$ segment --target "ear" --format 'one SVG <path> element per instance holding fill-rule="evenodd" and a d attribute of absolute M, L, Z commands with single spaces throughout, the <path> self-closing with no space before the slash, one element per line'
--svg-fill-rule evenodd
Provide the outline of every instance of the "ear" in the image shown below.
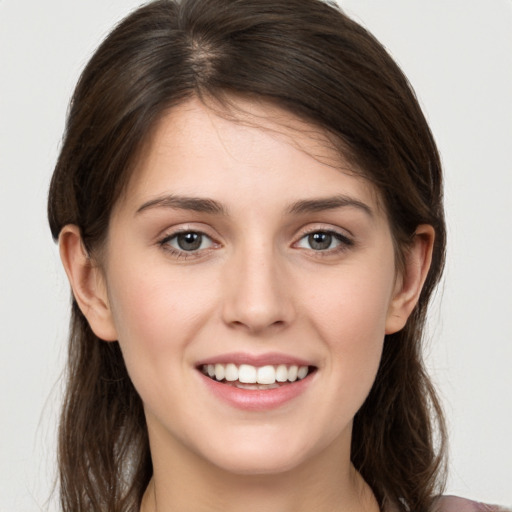
<path fill-rule="evenodd" d="M 94 264 L 86 251 L 82 241 L 79 228 L 74 225 L 66 225 L 59 234 L 59 246 L 61 259 L 73 292 L 74 298 L 96 336 L 106 341 L 114 341 L 118 339 L 111 312 L 104 278 L 100 268 Z"/>
<path fill-rule="evenodd" d="M 431 264 L 435 236 L 435 232 L 433 227 L 429 225 L 420 225 L 416 230 L 412 244 L 406 251 L 403 271 L 398 275 L 393 297 L 390 304 L 386 321 L 386 334 L 392 334 L 400 330 L 404 327 L 409 316 L 417 303 Z"/>

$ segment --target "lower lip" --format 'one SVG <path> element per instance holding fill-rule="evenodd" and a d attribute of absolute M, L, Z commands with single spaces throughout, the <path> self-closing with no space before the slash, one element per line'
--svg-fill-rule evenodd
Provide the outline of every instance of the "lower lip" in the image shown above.
<path fill-rule="evenodd" d="M 264 411 L 278 408 L 282 406 L 304 393 L 312 381 L 313 374 L 310 374 L 303 379 L 273 389 L 261 390 L 241 389 L 231 385 L 222 383 L 212 379 L 198 371 L 199 374 L 205 384 L 214 395 L 230 405 L 236 408 L 249 411 Z"/>

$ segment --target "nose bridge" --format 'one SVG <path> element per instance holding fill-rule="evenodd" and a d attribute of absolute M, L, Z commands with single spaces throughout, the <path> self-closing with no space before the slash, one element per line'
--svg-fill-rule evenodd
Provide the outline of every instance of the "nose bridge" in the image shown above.
<path fill-rule="evenodd" d="M 270 242 L 258 242 L 253 240 L 234 251 L 233 257 L 227 267 L 229 285 L 224 298 L 224 317 L 226 322 L 233 326 L 243 327 L 253 333 L 262 331 L 270 327 L 283 326 L 291 321 L 293 314 L 293 308 L 285 287 L 286 275 L 286 268 Z"/>

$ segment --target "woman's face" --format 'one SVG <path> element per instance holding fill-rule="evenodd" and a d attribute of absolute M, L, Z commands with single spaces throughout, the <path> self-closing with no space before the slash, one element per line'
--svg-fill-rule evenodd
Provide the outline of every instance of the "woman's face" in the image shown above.
<path fill-rule="evenodd" d="M 118 339 L 133 383 L 143 400 L 153 453 L 168 453 L 170 457 L 206 462 L 235 473 L 269 473 L 289 470 L 320 457 L 345 457 L 348 462 L 352 421 L 372 386 L 379 364 L 385 333 L 396 330 L 397 279 L 393 246 L 388 222 L 369 183 L 350 171 L 350 165 L 339 158 L 316 130 L 273 106 L 239 101 L 252 122 L 230 121 L 194 100 L 174 109 L 164 117 L 139 162 L 130 185 L 113 212 L 102 263 L 112 327 Z"/>

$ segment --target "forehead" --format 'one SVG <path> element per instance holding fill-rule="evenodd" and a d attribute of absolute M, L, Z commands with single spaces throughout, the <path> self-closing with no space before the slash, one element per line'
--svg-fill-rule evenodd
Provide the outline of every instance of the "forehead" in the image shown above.
<path fill-rule="evenodd" d="M 296 192 L 322 190 L 341 183 L 340 179 L 344 179 L 344 186 L 355 188 L 379 205 L 378 193 L 374 186 L 362 176 L 361 171 L 342 154 L 334 137 L 325 130 L 308 122 L 269 102 L 234 98 L 227 104 L 207 103 L 194 98 L 167 111 L 158 122 L 138 156 L 125 196 L 143 196 L 170 188 L 181 187 L 180 192 L 195 193 L 208 185 L 211 192 L 221 194 L 234 187 L 254 187 L 260 182 L 279 184 L 281 178 L 294 188 Z"/>

